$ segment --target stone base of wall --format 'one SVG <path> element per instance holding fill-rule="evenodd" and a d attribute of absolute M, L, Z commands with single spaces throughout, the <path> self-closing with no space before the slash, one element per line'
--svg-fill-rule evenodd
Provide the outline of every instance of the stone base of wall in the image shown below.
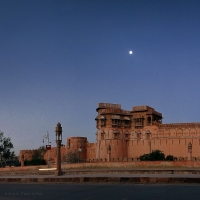
<path fill-rule="evenodd" d="M 99 168 L 120 168 L 124 169 L 129 168 L 129 169 L 133 168 L 162 168 L 160 169 L 167 168 L 200 168 L 200 161 L 139 161 L 133 162 L 135 161 L 128 162 L 130 161 L 123 162 L 117 161 L 119 162 L 102 162 L 84 163 L 80 163 L 62 164 L 61 168 L 64 170 L 67 169 L 76 169 Z M 37 172 L 42 168 L 47 168 L 47 165 L 38 166 L 34 166 L 14 167 L 10 167 L 0 168 L 0 172 L 9 172 L 18 171 L 33 172 L 33 171 Z M 57 166 L 55 165 L 50 165 L 50 168 L 54 168 Z"/>
<path fill-rule="evenodd" d="M 130 162 L 129 161 L 125 162 L 102 162 L 84 163 L 78 163 L 64 164 L 62 165 L 62 169 L 82 168 L 200 168 L 200 161 L 139 161 L 133 162 L 135 161 Z"/>

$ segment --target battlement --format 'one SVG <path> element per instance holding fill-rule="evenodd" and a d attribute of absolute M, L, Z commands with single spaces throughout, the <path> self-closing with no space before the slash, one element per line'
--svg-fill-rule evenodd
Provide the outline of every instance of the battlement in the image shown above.
<path fill-rule="evenodd" d="M 146 111 L 150 108 L 152 108 L 146 105 L 142 105 L 144 106 L 134 106 L 132 109 L 132 111 L 136 111 L 134 112 L 141 111 Z"/>
<path fill-rule="evenodd" d="M 121 109 L 121 105 L 119 104 L 105 103 L 100 103 L 99 102 L 98 107 L 97 109 L 108 108 Z"/>
<path fill-rule="evenodd" d="M 124 110 L 120 109 L 115 109 L 110 108 L 106 109 L 101 109 L 99 112 L 99 114 L 107 114 L 112 113 L 119 114 L 123 114 L 128 115 L 126 114 L 131 114 L 131 112 L 129 111 Z"/>
<path fill-rule="evenodd" d="M 132 108 L 132 112 L 144 112 L 145 111 L 149 113 L 150 114 L 154 114 L 158 116 L 162 117 L 162 113 L 155 111 L 155 109 L 149 106 L 145 105 L 141 106 L 135 106 Z"/>
<path fill-rule="evenodd" d="M 194 127 L 192 128 L 196 127 L 200 127 L 200 123 L 198 122 L 194 122 L 192 123 L 175 123 L 161 124 L 159 126 L 164 128 L 165 127 L 173 127 L 171 128 L 177 127 L 175 128 L 182 127 Z"/>
<path fill-rule="evenodd" d="M 23 150 L 20 150 L 20 153 L 31 153 L 37 150 L 38 149 L 27 149 Z"/>

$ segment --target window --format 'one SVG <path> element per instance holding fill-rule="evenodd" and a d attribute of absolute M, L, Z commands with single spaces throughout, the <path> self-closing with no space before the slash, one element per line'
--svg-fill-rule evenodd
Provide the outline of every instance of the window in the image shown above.
<path fill-rule="evenodd" d="M 129 139 L 129 133 L 125 133 L 125 139 Z"/>
<path fill-rule="evenodd" d="M 124 122 L 124 127 L 130 127 L 131 122 L 129 117 L 126 116 L 123 118 Z"/>
<path fill-rule="evenodd" d="M 141 139 L 141 133 L 139 132 L 135 133 L 137 134 L 137 139 Z"/>
<path fill-rule="evenodd" d="M 124 123 L 125 128 L 126 127 L 130 127 L 130 120 L 125 120 Z"/>
<path fill-rule="evenodd" d="M 150 115 L 147 119 L 147 125 L 151 125 L 151 118 Z"/>
<path fill-rule="evenodd" d="M 143 127 L 143 118 L 136 118 L 138 119 L 134 119 L 135 124 L 135 128 L 142 127 Z"/>
<path fill-rule="evenodd" d="M 146 139 L 150 139 L 150 132 L 148 132 L 150 131 L 146 132 L 145 136 L 146 134 Z"/>
<path fill-rule="evenodd" d="M 114 132 L 114 139 L 118 139 L 119 137 L 119 132 Z"/>
<path fill-rule="evenodd" d="M 114 115 L 111 117 L 112 123 L 113 128 L 115 126 L 121 126 L 121 117 L 118 115 Z"/>
<path fill-rule="evenodd" d="M 112 119 L 112 126 L 120 126 L 121 124 L 121 120 L 119 119 Z"/>
<path fill-rule="evenodd" d="M 100 125 L 102 126 L 106 126 L 106 117 L 102 115 L 100 118 Z"/>
<path fill-rule="evenodd" d="M 105 120 L 106 119 L 101 119 L 101 126 L 105 126 L 106 125 Z"/>

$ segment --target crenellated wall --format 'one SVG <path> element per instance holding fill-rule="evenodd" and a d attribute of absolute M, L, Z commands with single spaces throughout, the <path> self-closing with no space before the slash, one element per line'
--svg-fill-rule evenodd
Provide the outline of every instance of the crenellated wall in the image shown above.
<path fill-rule="evenodd" d="M 66 146 L 61 148 L 62 157 L 69 152 L 74 152 L 79 154 L 81 160 L 92 162 L 101 161 L 103 162 L 108 161 L 118 161 L 131 160 L 129 161 L 137 160 L 141 155 L 150 153 L 154 150 L 159 150 L 163 151 L 165 155 L 172 155 L 178 158 L 186 160 L 192 157 L 193 160 L 200 158 L 200 123 L 180 123 L 162 124 L 162 113 L 158 112 L 153 108 L 149 106 L 134 106 L 131 111 L 123 110 L 120 104 L 103 103 L 99 103 L 97 110 L 96 125 L 97 129 L 96 136 L 96 142 L 92 143 L 88 142 L 86 137 L 71 137 L 67 138 Z M 25 159 L 31 159 L 34 150 L 21 150 L 20 155 L 24 154 Z M 56 156 L 56 147 L 53 147 L 49 152 L 51 161 L 55 160 Z M 191 142 L 192 148 L 191 153 L 189 153 L 188 146 Z M 47 158 L 46 153 L 44 158 Z"/>
<path fill-rule="evenodd" d="M 22 154 L 24 157 L 24 161 L 27 160 L 31 160 L 32 158 L 33 153 L 34 155 L 35 149 L 28 149 L 26 150 L 20 150 L 19 160 L 21 163 L 22 158 Z"/>

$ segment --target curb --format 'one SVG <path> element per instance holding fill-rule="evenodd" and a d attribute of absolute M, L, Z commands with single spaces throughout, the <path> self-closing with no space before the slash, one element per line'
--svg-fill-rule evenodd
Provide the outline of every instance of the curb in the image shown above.
<path fill-rule="evenodd" d="M 0 178 L 0 183 L 123 183 L 142 184 L 195 184 L 200 184 L 200 178 L 162 178 L 142 177 L 74 177 L 70 178 L 55 177 L 51 178 Z"/>

